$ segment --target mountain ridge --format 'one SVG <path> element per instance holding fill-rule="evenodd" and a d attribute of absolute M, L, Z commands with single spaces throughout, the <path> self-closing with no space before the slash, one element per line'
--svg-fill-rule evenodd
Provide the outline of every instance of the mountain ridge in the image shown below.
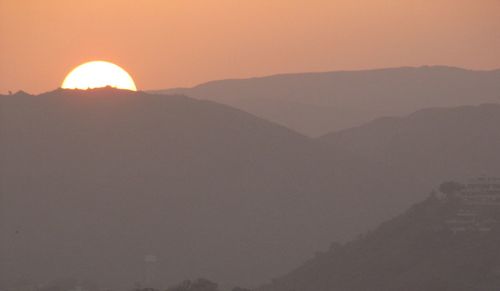
<path fill-rule="evenodd" d="M 253 77 L 231 78 L 216 79 L 208 81 L 192 86 L 185 86 L 175 87 L 168 89 L 159 89 L 147 90 L 147 92 L 154 93 L 168 93 L 168 91 L 187 90 L 210 84 L 221 82 L 234 81 L 257 80 L 272 78 L 277 78 L 295 76 L 303 75 L 308 76 L 331 74 L 344 74 L 366 72 L 380 72 L 396 70 L 434 69 L 449 70 L 460 72 L 469 72 L 498 73 L 500 72 L 500 68 L 496 69 L 471 69 L 453 66 L 439 65 L 425 65 L 421 66 L 408 66 L 372 68 L 370 69 L 340 70 L 314 71 L 299 72 L 283 73 L 279 73 L 260 76 Z"/>
<path fill-rule="evenodd" d="M 405 67 L 364 70 L 282 74 L 263 77 L 240 79 L 215 80 L 188 88 L 154 91 L 158 93 L 181 93 L 195 98 L 212 100 L 232 106 L 254 114 L 262 118 L 276 122 L 308 136 L 316 137 L 335 131 L 359 125 L 379 117 L 407 114 L 426 107 L 444 107 L 492 102 L 500 102 L 500 70 L 477 71 L 445 66 L 425 66 L 421 67 Z"/>

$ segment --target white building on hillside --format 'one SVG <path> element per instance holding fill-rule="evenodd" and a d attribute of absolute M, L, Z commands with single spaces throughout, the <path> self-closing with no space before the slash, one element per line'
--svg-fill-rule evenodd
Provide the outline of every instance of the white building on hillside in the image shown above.
<path fill-rule="evenodd" d="M 480 177 L 471 179 L 464 185 L 465 187 L 458 193 L 463 203 L 473 205 L 500 205 L 500 178 L 492 177 L 485 177 L 484 176 Z"/>

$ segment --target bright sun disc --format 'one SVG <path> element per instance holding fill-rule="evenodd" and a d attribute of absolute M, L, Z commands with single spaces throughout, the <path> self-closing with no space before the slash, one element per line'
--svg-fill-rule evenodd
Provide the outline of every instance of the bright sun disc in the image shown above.
<path fill-rule="evenodd" d="M 91 61 L 78 66 L 67 75 L 62 84 L 61 88 L 68 89 L 80 89 L 99 88 L 109 86 L 119 89 L 125 89 L 134 91 L 138 91 L 131 76 L 122 68 L 112 63 L 104 61 Z"/>

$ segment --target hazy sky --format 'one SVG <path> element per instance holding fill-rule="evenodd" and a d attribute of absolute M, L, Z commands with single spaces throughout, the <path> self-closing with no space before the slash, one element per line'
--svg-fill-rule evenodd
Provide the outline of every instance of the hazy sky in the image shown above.
<path fill-rule="evenodd" d="M 34 93 L 51 90 L 59 87 L 66 74 L 75 66 L 89 60 L 102 59 L 114 62 L 128 70 L 140 89 L 155 89 L 179 86 L 188 86 L 214 79 L 257 76 L 287 72 L 338 70 L 410 65 L 414 66 L 439 64 L 478 69 L 500 68 L 500 0 L 269 0 L 23 0 L 0 0 L 0 92 L 23 90 Z"/>

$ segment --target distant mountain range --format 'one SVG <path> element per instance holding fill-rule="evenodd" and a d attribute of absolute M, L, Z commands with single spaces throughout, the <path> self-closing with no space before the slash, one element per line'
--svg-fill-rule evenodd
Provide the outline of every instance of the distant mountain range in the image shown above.
<path fill-rule="evenodd" d="M 471 290 L 484 291 L 497 290 L 500 283 L 500 256 L 498 250 L 500 239 L 500 229 L 498 223 L 499 210 L 497 206 L 493 213 L 491 207 L 484 207 L 482 215 L 490 221 L 491 227 L 461 232 L 453 232 L 448 222 L 460 212 L 461 205 L 438 199 L 433 196 L 413 206 L 406 212 L 384 223 L 374 231 L 366 234 L 344 245 L 333 243 L 330 249 L 320 253 L 285 276 L 275 279 L 271 283 L 257 290 L 262 291 L 289 291 L 293 290 L 310 291 L 330 291 L 334 290 L 351 291 L 397 291 L 401 290 L 412 291 L 467 291 Z"/>
<path fill-rule="evenodd" d="M 486 71 L 474 71 L 451 67 L 435 66 L 415 67 L 407 67 L 358 71 L 339 71 L 320 73 L 309 73 L 287 74 L 256 78 L 213 81 L 190 88 L 179 88 L 157 91 L 157 93 L 176 94 L 183 94 L 196 98 L 215 101 L 235 107 L 280 124 L 309 136 L 314 137 L 360 125 L 380 117 L 405 115 L 424 108 L 433 107 L 469 105 L 500 102 L 500 70 Z"/>
<path fill-rule="evenodd" d="M 280 274 L 304 261 L 315 250 L 322 249 L 332 241 L 345 241 L 371 228 L 422 198 L 438 183 L 445 180 L 485 174 L 496 175 L 500 174 L 500 130 L 500 104 L 423 110 L 406 117 L 380 119 L 359 127 L 313 139 L 237 109 L 209 101 L 202 101 L 183 96 L 166 96 L 104 88 L 85 91 L 61 89 L 36 96 L 22 93 L 0 97 L 0 193 L 0 284 L 7 285 L 20 278 L 37 282 L 66 277 L 92 281 L 104 286 L 130 287 L 131 283 L 142 279 L 145 255 L 154 254 L 159 258 L 156 268 L 156 278 L 167 285 L 187 278 L 204 277 L 226 284 L 251 286 Z"/>

